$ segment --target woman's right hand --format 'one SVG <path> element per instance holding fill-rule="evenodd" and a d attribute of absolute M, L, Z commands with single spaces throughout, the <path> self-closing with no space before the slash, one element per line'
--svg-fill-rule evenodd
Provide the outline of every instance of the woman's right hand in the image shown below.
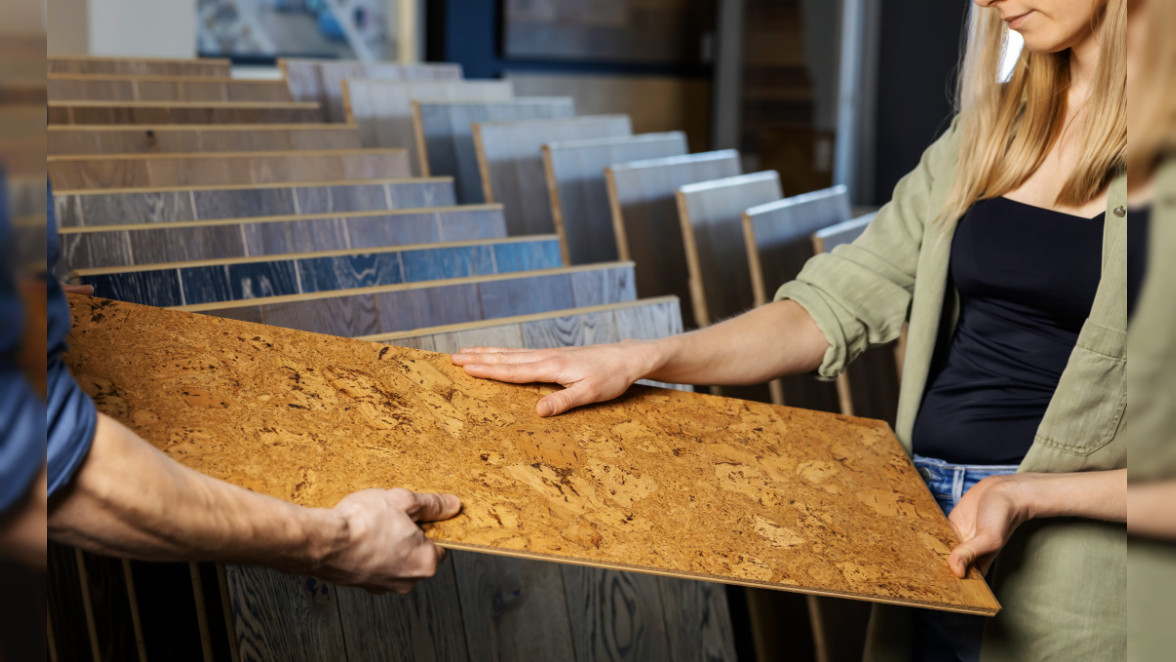
<path fill-rule="evenodd" d="M 621 395 L 636 381 L 648 375 L 654 369 L 655 361 L 652 342 L 624 341 L 612 344 L 537 350 L 477 347 L 464 349 L 450 357 L 453 363 L 464 368 L 471 376 L 513 383 L 559 383 L 564 389 L 543 397 L 536 405 L 537 414 L 543 417 L 557 415 L 576 407 L 613 399 Z"/>

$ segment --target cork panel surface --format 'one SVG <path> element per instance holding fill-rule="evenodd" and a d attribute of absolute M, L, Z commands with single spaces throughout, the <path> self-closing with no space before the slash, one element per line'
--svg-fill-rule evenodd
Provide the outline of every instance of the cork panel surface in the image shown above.
<path fill-rule="evenodd" d="M 413 126 L 412 100 L 500 101 L 514 98 L 513 87 L 506 81 L 428 80 L 403 81 L 351 79 L 343 82 L 345 102 L 350 115 L 359 127 L 362 144 L 366 147 L 409 148 L 413 172 L 419 175 L 423 173 L 421 157 L 418 153 Z"/>
<path fill-rule="evenodd" d="M 959 581 L 945 563 L 956 536 L 887 426 L 881 422 L 639 386 L 617 401 L 548 420 L 534 416 L 534 401 L 553 387 L 509 385 L 470 379 L 444 355 L 71 295 L 74 323 L 67 362 L 100 410 L 124 422 L 170 456 L 213 477 L 306 506 L 330 506 L 355 489 L 400 485 L 409 489 L 451 491 L 463 498 L 464 510 L 456 519 L 426 526 L 429 537 L 452 548 L 983 614 L 994 614 L 1000 607 L 977 571 Z"/>

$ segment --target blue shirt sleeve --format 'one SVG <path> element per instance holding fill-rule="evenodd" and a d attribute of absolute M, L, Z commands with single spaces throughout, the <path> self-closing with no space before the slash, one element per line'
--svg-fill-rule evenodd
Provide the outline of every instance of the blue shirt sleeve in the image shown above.
<path fill-rule="evenodd" d="M 0 424 L 4 425 L 0 437 L 0 513 L 7 511 L 25 494 L 44 461 L 45 429 L 42 416 L 45 408 L 20 369 L 17 360 L 24 322 L 24 309 L 17 290 L 13 264 L 13 234 L 8 212 L 7 189 L 2 172 L 0 172 Z"/>
<path fill-rule="evenodd" d="M 82 390 L 65 365 L 62 356 L 67 348 L 66 339 L 71 327 L 70 309 L 57 279 L 48 278 L 47 334 L 48 338 L 47 379 L 46 448 L 48 468 L 48 491 L 49 497 L 69 483 L 84 461 L 92 443 L 97 421 L 97 414 L 93 401 Z M 51 274 L 59 256 L 59 246 L 51 188 L 48 189 L 48 270 Z"/>

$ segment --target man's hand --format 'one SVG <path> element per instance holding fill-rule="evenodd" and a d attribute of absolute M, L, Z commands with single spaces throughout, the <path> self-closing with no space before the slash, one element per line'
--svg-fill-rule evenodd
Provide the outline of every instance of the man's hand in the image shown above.
<path fill-rule="evenodd" d="M 948 560 L 953 574 L 963 579 L 969 565 L 975 564 L 982 573 L 986 573 L 997 555 L 1011 537 L 1016 528 L 1030 517 L 1024 505 L 1018 502 L 1014 485 L 1017 481 L 1026 479 L 1031 474 L 1019 474 L 1007 476 L 992 476 L 982 480 L 966 493 L 952 511 L 949 518 L 964 542 L 953 549 Z"/>
<path fill-rule="evenodd" d="M 418 523 L 448 519 L 460 511 L 460 501 L 453 495 L 418 493 L 398 488 L 393 490 L 370 489 L 354 493 L 342 499 L 332 512 L 341 517 L 344 523 L 345 539 L 338 550 L 328 555 L 322 570 L 312 573 L 321 578 L 343 585 L 358 586 L 374 593 L 392 592 L 403 594 L 411 592 L 417 581 L 432 577 L 445 552 L 426 538 Z"/>

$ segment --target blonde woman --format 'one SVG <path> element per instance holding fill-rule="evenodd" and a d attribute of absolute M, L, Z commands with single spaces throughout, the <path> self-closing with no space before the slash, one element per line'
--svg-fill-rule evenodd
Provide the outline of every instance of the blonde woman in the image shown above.
<path fill-rule="evenodd" d="M 892 200 L 857 242 L 811 260 L 796 281 L 782 285 L 773 303 L 704 330 L 661 340 L 543 351 L 473 348 L 452 357 L 471 375 L 514 382 L 553 381 L 567 388 L 543 398 L 537 406 L 541 416 L 616 397 L 639 378 L 694 384 L 746 384 L 809 371 L 831 380 L 868 346 L 892 341 L 910 323 L 896 431 L 964 540 L 949 556 L 950 568 L 961 577 L 970 564 L 986 570 L 1001 553 L 989 577 L 1004 608 L 993 620 L 879 608 L 871 621 L 870 658 L 891 660 L 1113 660 L 1124 656 L 1126 435 L 1121 422 L 1125 401 L 1127 293 L 1125 63 L 1126 0 L 975 0 L 963 66 L 956 122 L 895 189 Z M 1001 83 L 998 72 L 1009 29 L 1020 33 L 1026 42 L 1010 80 Z"/>

